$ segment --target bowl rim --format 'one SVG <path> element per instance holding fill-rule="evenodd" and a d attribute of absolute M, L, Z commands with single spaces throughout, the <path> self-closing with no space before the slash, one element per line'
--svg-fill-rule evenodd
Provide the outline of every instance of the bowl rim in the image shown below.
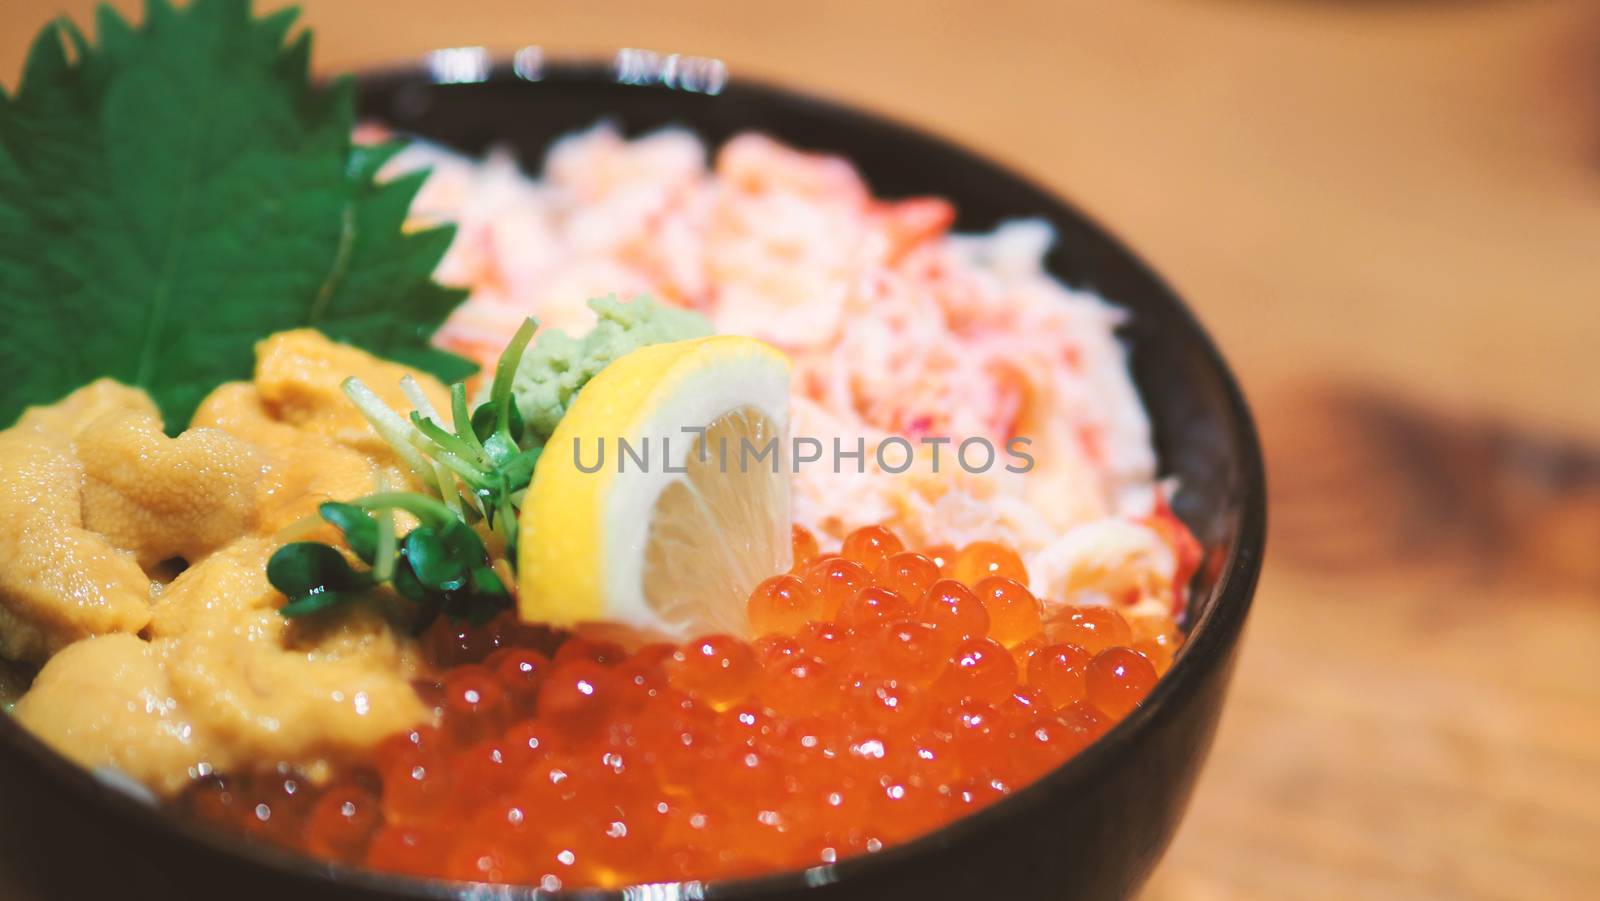
<path fill-rule="evenodd" d="M 1076 221 L 1095 232 L 1167 301 L 1168 311 L 1192 331 L 1207 366 L 1218 376 L 1239 450 L 1239 483 L 1230 499 L 1238 506 L 1237 541 L 1219 568 L 1213 602 L 1192 625 L 1184 649 L 1141 705 L 1079 753 L 1011 794 L 916 838 L 830 864 L 737 878 L 644 884 L 681 886 L 683 898 L 753 899 L 838 883 L 848 883 L 945 850 L 999 821 L 1048 804 L 1069 784 L 1080 782 L 1124 753 L 1162 713 L 1196 690 L 1201 674 L 1225 664 L 1241 633 L 1260 575 L 1266 535 L 1266 487 L 1263 457 L 1254 421 L 1239 384 L 1210 336 L 1178 294 L 1111 230 L 1053 189 L 950 138 L 876 110 L 758 78 L 728 77 L 712 91 L 690 91 L 658 82 L 623 82 L 613 61 L 595 55 L 541 60 L 536 78 L 521 74 L 511 57 L 490 57 L 480 77 L 454 82 L 436 79 L 425 63 L 443 50 L 423 56 L 424 63 L 400 62 L 360 68 L 344 76 L 363 86 L 387 82 L 443 87 L 492 83 L 623 85 L 636 90 L 717 94 L 732 92 L 799 105 L 831 117 L 869 123 L 918 144 L 934 145 L 963 163 L 1010 179 L 1036 196 L 1051 216 Z M 301 879 L 319 880 L 346 888 L 419 901 L 501 898 L 622 899 L 626 889 L 568 888 L 550 890 L 534 886 L 456 881 L 391 873 L 328 861 L 200 826 L 131 791 L 117 779 L 82 768 L 54 751 L 8 715 L 0 716 L 0 741 L 13 746 L 69 791 L 94 804 L 109 805 L 138 825 L 195 845 L 217 857 Z M 718 59 L 694 58 L 720 66 Z"/>

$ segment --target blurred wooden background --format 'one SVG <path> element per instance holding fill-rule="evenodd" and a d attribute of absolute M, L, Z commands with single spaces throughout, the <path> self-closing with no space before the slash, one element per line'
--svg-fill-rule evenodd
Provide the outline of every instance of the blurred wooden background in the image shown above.
<path fill-rule="evenodd" d="M 1600 247 L 1600 4 L 1596 0 L 1319 2 L 1311 0 L 1032 0 L 611 3 L 304 0 L 323 70 L 341 70 L 462 44 L 599 52 L 628 45 L 721 56 L 737 74 L 761 75 L 889 112 L 954 136 L 1057 187 L 1123 235 L 1193 303 L 1240 372 L 1260 416 L 1274 485 L 1269 560 L 1229 710 L 1190 816 L 1145 894 L 1152 901 L 1248 898 L 1600 898 Z M 0 78 L 12 85 L 28 40 L 50 13 L 86 16 L 88 0 L 6 0 L 0 7 Z"/>

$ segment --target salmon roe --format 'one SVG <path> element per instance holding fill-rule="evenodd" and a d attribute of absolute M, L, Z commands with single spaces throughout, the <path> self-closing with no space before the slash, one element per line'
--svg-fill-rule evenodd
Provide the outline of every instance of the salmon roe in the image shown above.
<path fill-rule="evenodd" d="M 1111 608 L 1091 606 L 1087 607 L 1067 607 L 1045 624 L 1044 633 L 1051 641 L 1071 643 L 1093 653 L 1117 646 L 1126 646 L 1133 641 L 1130 627 L 1126 621 Z"/>
<path fill-rule="evenodd" d="M 928 556 L 914 552 L 901 552 L 888 557 L 875 570 L 872 577 L 873 584 L 894 591 L 911 603 L 917 603 L 932 584 L 940 578 L 941 572 L 938 564 Z"/>
<path fill-rule="evenodd" d="M 793 632 L 820 616 L 822 611 L 822 599 L 795 575 L 786 574 L 771 577 L 759 584 L 749 599 L 747 610 L 751 629 L 757 635 Z"/>
<path fill-rule="evenodd" d="M 1027 579 L 1025 567 L 1019 555 L 1010 547 L 995 541 L 977 541 L 963 547 L 954 557 L 950 565 L 950 577 L 974 586 L 983 579 L 992 576 L 998 576 L 1025 583 Z"/>
<path fill-rule="evenodd" d="M 798 524 L 791 526 L 792 566 L 793 570 L 798 572 L 819 555 L 819 545 L 816 539 L 809 530 Z"/>
<path fill-rule="evenodd" d="M 870 572 L 874 570 L 888 558 L 902 551 L 904 546 L 898 537 L 890 530 L 880 525 L 873 525 L 860 528 L 851 533 L 844 539 L 841 549 L 841 555 L 860 564 Z"/>
<path fill-rule="evenodd" d="M 1039 635 L 1044 630 L 1040 605 L 1027 587 L 1014 579 L 1003 576 L 990 576 L 977 583 L 974 589 L 990 618 L 989 637 L 1009 647 Z"/>
<path fill-rule="evenodd" d="M 817 865 L 902 842 L 985 806 L 1065 761 L 1138 706 L 1167 667 L 1184 636 L 1168 617 L 1125 620 L 1110 608 L 1046 605 L 1028 590 L 1022 562 L 1012 549 L 993 542 L 909 551 L 890 530 L 875 525 L 849 534 L 840 553 L 822 554 L 809 533 L 794 528 L 795 569 L 762 582 L 747 601 L 753 641 L 720 634 L 626 651 L 617 645 L 518 623 L 509 613 L 479 627 L 436 622 L 422 637 L 423 650 L 435 676 L 416 685 L 437 721 L 384 740 L 361 765 L 341 767 L 317 786 L 290 769 L 209 776 L 192 784 L 175 803 L 190 814 L 255 838 L 341 862 L 412 875 L 562 888 L 732 877 Z"/>

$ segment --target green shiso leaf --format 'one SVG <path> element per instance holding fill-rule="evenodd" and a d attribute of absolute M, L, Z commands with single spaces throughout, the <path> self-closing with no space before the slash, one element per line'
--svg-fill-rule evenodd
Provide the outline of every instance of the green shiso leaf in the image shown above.
<path fill-rule="evenodd" d="M 250 377 L 254 343 L 276 331 L 305 326 L 453 382 L 476 371 L 468 361 L 428 346 L 428 338 L 464 295 L 430 280 L 453 234 L 447 227 L 406 233 L 401 227 L 422 175 L 378 183 L 374 175 L 397 148 L 352 146 L 353 92 L 346 79 L 321 88 L 309 79 L 310 35 L 290 37 L 293 9 L 253 18 L 249 0 L 198 0 L 179 10 L 166 0 L 149 0 L 145 22 L 136 28 L 106 6 L 97 14 L 97 45 L 64 20 L 47 25 L 32 47 L 15 95 L 0 90 L 0 312 L 7 325 L 0 333 L 0 425 L 9 425 L 27 405 L 51 402 L 94 378 L 108 376 L 149 391 L 173 431 L 187 424 L 196 405 L 216 384 Z"/>

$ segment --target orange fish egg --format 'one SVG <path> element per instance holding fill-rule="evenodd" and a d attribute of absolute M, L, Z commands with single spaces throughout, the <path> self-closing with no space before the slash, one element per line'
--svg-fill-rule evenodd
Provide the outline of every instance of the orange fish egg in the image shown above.
<path fill-rule="evenodd" d="M 1120 718 L 1135 708 L 1154 685 L 1157 677 L 1154 667 L 1148 659 L 1138 652 L 1126 647 L 1116 647 L 1100 652 L 1089 663 L 1086 674 L 1087 699 L 1098 710 L 1110 718 Z"/>
<path fill-rule="evenodd" d="M 1074 644 L 1092 653 L 1097 653 L 1108 648 L 1131 643 L 1132 639 L 1131 631 L 1126 621 L 1110 607 L 1092 606 L 1066 607 L 1045 625 L 1045 634 L 1053 642 Z"/>
<path fill-rule="evenodd" d="M 887 558 L 902 551 L 904 547 L 899 538 L 890 530 L 882 526 L 873 525 L 860 528 L 850 533 L 845 539 L 841 548 L 841 555 L 860 564 L 870 572 L 874 570 Z"/>
<path fill-rule="evenodd" d="M 791 572 L 801 572 L 806 565 L 819 555 L 819 545 L 812 533 L 803 526 L 794 523 L 791 528 L 792 564 Z"/>
<path fill-rule="evenodd" d="M 951 562 L 949 576 L 970 586 L 974 586 L 983 579 L 993 576 L 1008 578 L 1023 584 L 1027 584 L 1027 573 L 1020 556 L 1010 547 L 995 541 L 975 541 L 963 547 Z"/>
<path fill-rule="evenodd" d="M 1027 684 L 1042 691 L 1053 706 L 1063 707 L 1085 698 L 1087 693 L 1087 668 L 1092 656 L 1080 647 L 1070 644 L 1056 644 L 1043 647 L 1029 659 L 1027 674 Z"/>
<path fill-rule="evenodd" d="M 963 641 L 984 636 L 988 633 L 990 622 L 988 613 L 979 598 L 965 585 L 953 579 L 942 579 L 931 586 L 925 594 L 919 608 L 919 617 L 942 635 L 951 647 Z"/>
<path fill-rule="evenodd" d="M 883 561 L 873 573 L 872 580 L 874 584 L 896 592 L 910 602 L 915 603 L 921 599 L 931 585 L 941 577 L 939 565 L 930 557 L 914 552 L 901 552 L 890 556 Z"/>
<path fill-rule="evenodd" d="M 806 584 L 794 575 L 785 574 L 771 577 L 760 583 L 752 593 L 747 606 L 747 613 L 752 631 L 758 635 L 792 633 L 821 615 L 824 601 L 820 595 L 807 589 Z"/>
<path fill-rule="evenodd" d="M 507 615 L 477 627 L 435 623 L 423 637 L 424 655 L 435 671 L 416 685 L 440 721 L 389 737 L 358 765 L 339 767 L 324 788 L 278 770 L 199 780 L 175 802 L 190 814 L 263 841 L 390 872 L 476 881 L 605 888 L 649 881 L 726 878 L 818 865 L 911 839 L 1005 796 L 1080 751 L 1143 701 L 1182 638 L 1171 619 L 1125 621 L 1110 608 L 1072 607 L 1044 622 L 1014 551 L 992 542 L 975 542 L 960 551 L 907 551 L 891 530 L 873 526 L 851 533 L 842 554 L 821 554 L 795 529 L 797 571 L 763 580 L 747 599 L 752 640 L 719 634 L 633 649 L 518 623 Z"/>
<path fill-rule="evenodd" d="M 857 633 L 874 631 L 891 623 L 905 618 L 914 611 L 912 605 L 898 593 L 887 588 L 876 586 L 869 586 L 862 589 L 841 607 L 838 618 L 840 624 Z"/>
<path fill-rule="evenodd" d="M 819 600 L 820 608 L 819 615 L 826 619 L 834 617 L 842 605 L 870 582 L 870 574 L 861 564 L 838 555 L 826 555 L 813 561 L 804 572 L 803 581 L 809 591 L 813 592 Z"/>
<path fill-rule="evenodd" d="M 1008 647 L 1039 635 L 1044 630 L 1040 604 L 1026 586 L 1006 576 L 990 576 L 974 585 L 974 592 L 983 604 L 990 620 L 989 637 Z"/>

